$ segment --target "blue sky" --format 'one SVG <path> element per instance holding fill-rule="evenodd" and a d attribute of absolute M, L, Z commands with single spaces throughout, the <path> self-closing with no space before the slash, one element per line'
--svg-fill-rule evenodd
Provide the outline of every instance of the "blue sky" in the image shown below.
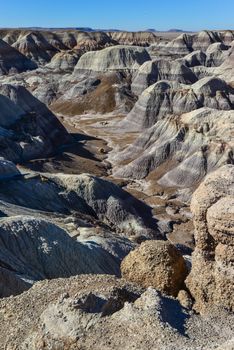
<path fill-rule="evenodd" d="M 130 30 L 138 30 L 150 28 L 154 28 L 160 30 L 166 30 L 172 28 L 180 28 L 186 30 L 219 29 L 234 29 L 234 0 L 0 0 L 1 5 L 0 12 L 0 27 L 24 27 L 31 26 L 54 27 L 64 27 L 68 26 L 75 27 L 112 28 Z"/>

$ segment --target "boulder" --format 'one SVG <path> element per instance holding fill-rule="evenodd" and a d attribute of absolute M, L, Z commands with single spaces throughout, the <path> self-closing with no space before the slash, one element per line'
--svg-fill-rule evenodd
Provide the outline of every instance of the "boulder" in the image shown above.
<path fill-rule="evenodd" d="M 186 264 L 183 258 L 177 249 L 173 245 L 166 241 L 147 241 L 142 243 L 139 247 L 129 253 L 123 260 L 121 264 L 121 273 L 123 277 L 144 287 L 148 287 L 151 286 L 156 289 L 169 295 L 176 296 L 183 285 L 187 272 Z"/>

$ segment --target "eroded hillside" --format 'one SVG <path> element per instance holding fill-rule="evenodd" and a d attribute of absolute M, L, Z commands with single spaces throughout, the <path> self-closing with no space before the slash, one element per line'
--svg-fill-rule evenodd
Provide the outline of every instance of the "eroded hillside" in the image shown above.
<path fill-rule="evenodd" d="M 2 30 L 0 35 L 0 298 L 0 349 L 126 349 L 172 349 L 194 350 L 233 349 L 233 237 L 234 233 L 233 212 L 234 82 L 234 31 L 185 33 L 168 36 L 150 32 L 88 32 L 76 30 Z"/>

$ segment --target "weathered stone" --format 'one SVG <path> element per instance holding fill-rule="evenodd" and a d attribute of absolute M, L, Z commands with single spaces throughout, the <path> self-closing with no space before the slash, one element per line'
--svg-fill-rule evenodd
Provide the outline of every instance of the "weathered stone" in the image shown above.
<path fill-rule="evenodd" d="M 234 309 L 233 287 L 234 265 L 233 267 L 234 227 L 233 217 L 234 179 L 234 165 L 225 165 L 215 172 L 206 177 L 204 181 L 195 192 L 192 200 L 191 207 L 194 217 L 196 246 L 192 261 L 192 269 L 186 281 L 188 287 L 195 300 L 195 309 L 206 313 L 208 309 L 215 306 L 224 307 L 230 310 Z"/>
<path fill-rule="evenodd" d="M 183 285 L 187 272 L 185 261 L 177 249 L 171 244 L 165 241 L 147 241 L 142 243 L 139 247 L 129 253 L 124 259 L 121 264 L 121 273 L 123 277 L 130 281 L 135 282 L 145 287 L 151 286 L 158 290 L 170 295 L 176 296 Z"/>

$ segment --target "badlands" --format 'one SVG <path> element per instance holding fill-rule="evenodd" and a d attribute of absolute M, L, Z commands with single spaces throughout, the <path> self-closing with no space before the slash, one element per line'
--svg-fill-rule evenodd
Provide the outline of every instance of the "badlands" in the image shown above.
<path fill-rule="evenodd" d="M 0 29 L 0 350 L 86 350 L 97 349 L 149 350 L 234 350 L 234 162 L 233 158 L 234 138 L 234 31 L 204 31 L 196 33 L 171 33 L 106 31 L 8 29 Z"/>

